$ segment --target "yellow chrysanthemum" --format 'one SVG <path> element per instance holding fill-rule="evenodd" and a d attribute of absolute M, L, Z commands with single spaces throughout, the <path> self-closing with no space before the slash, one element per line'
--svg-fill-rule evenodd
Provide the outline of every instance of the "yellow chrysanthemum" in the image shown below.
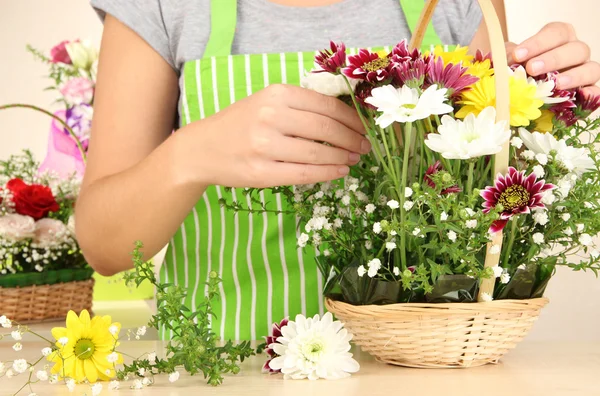
<path fill-rule="evenodd" d="M 536 86 L 529 83 L 525 80 L 513 77 L 512 75 L 509 79 L 510 99 L 510 126 L 525 126 L 529 125 L 530 121 L 538 119 L 541 115 L 540 108 L 544 102 L 536 97 Z M 495 76 L 489 76 L 481 79 L 473 85 L 471 90 L 464 92 L 459 103 L 464 105 L 456 114 L 456 118 L 464 118 L 470 113 L 477 115 L 485 108 L 489 106 L 495 106 L 496 99 L 495 84 Z"/>
<path fill-rule="evenodd" d="M 491 67 L 491 63 L 489 59 L 486 59 L 482 62 L 474 62 L 463 66 L 467 67 L 467 71 L 466 73 L 477 77 L 481 79 L 482 78 L 494 75 L 494 71 Z"/>
<path fill-rule="evenodd" d="M 111 316 L 95 317 L 91 319 L 87 310 L 83 310 L 79 317 L 72 310 L 67 314 L 66 327 L 57 327 L 52 329 L 52 334 L 56 341 L 56 350 L 46 358 L 55 365 L 51 369 L 52 374 L 57 374 L 61 378 L 71 378 L 78 382 L 82 382 L 86 379 L 92 383 L 98 380 L 109 380 L 115 376 L 114 364 L 123 362 L 121 354 L 115 354 L 114 362 L 109 362 L 109 356 L 119 344 L 116 340 L 121 327 L 119 323 L 111 323 Z"/>
<path fill-rule="evenodd" d="M 388 56 L 390 54 L 387 51 L 383 50 L 379 50 L 375 52 L 379 55 L 380 58 L 384 58 Z"/>
<path fill-rule="evenodd" d="M 458 46 L 452 51 L 444 51 L 443 46 L 436 46 L 433 51 L 434 57 L 441 57 L 445 65 L 450 63 L 457 64 L 461 62 L 465 66 L 471 63 L 475 56 L 468 54 L 469 47 L 464 47 Z M 430 52 L 426 52 L 426 56 L 428 56 Z"/>
<path fill-rule="evenodd" d="M 538 132 L 549 132 L 553 131 L 554 125 L 553 126 L 554 113 L 544 108 L 541 112 L 541 116 L 534 121 L 534 130 Z"/>

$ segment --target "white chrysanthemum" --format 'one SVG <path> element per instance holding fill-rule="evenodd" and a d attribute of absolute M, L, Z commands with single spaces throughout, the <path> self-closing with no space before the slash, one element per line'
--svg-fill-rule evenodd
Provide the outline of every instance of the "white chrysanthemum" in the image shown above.
<path fill-rule="evenodd" d="M 428 88 L 419 96 L 419 90 L 405 86 L 397 89 L 390 85 L 374 88 L 371 93 L 372 96 L 365 99 L 365 102 L 375 107 L 378 111 L 382 113 L 376 120 L 376 124 L 384 128 L 395 122 L 412 122 L 418 120 L 427 118 L 432 115 L 439 115 L 451 112 L 453 109 L 447 102 L 446 94 L 448 90 L 444 88 L 440 89 L 434 84 Z"/>
<path fill-rule="evenodd" d="M 541 233 L 537 232 L 538 233 L 533 234 L 533 242 L 537 244 L 543 244 L 545 240 L 544 237 L 545 236 Z"/>
<path fill-rule="evenodd" d="M 336 75 L 326 72 L 314 73 L 313 71 L 305 73 L 305 74 L 301 79 L 301 86 L 303 87 L 328 96 L 336 97 L 345 95 L 349 95 L 352 93 L 347 84 L 343 75 Z M 356 79 L 349 79 L 352 89 L 354 89 L 359 81 Z"/>
<path fill-rule="evenodd" d="M 583 246 L 588 246 L 592 245 L 593 241 L 592 237 L 588 234 L 585 234 L 585 233 L 581 235 L 580 234 L 579 241 Z"/>
<path fill-rule="evenodd" d="M 352 357 L 350 351 L 350 341 L 352 337 L 339 321 L 333 321 L 332 315 L 328 312 L 321 318 L 318 314 L 311 318 L 306 318 L 300 314 L 296 316 L 295 321 L 291 321 L 281 329 L 282 336 L 277 339 L 277 343 L 270 344 L 277 356 L 269 364 L 272 370 L 281 370 L 285 379 L 339 379 L 348 377 L 359 370 L 360 366 Z"/>
<path fill-rule="evenodd" d="M 437 133 L 428 134 L 425 143 L 430 149 L 441 154 L 444 158 L 451 159 L 467 159 L 496 154 L 501 151 L 503 146 L 510 138 L 511 134 L 505 121 L 496 122 L 496 112 L 494 107 L 487 107 L 476 116 L 472 113 L 466 116 L 464 120 L 459 120 L 449 116 L 443 116 Z"/>
<path fill-rule="evenodd" d="M 519 134 L 527 148 L 535 154 L 539 154 L 550 155 L 550 152 L 555 152 L 555 159 L 559 164 L 569 171 L 574 173 L 579 176 L 588 171 L 596 169 L 594 161 L 589 155 L 589 151 L 585 148 L 577 148 L 567 145 L 564 139 L 558 140 L 552 135 L 548 133 L 530 132 L 523 128 L 519 128 Z"/>

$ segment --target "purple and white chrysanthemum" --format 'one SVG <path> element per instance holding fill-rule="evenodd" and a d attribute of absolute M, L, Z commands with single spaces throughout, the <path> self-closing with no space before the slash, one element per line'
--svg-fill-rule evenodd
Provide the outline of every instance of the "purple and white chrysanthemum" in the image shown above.
<path fill-rule="evenodd" d="M 349 78 L 366 80 L 371 83 L 381 83 L 387 80 L 390 74 L 390 66 L 393 64 L 391 58 L 387 56 L 381 57 L 376 53 L 371 52 L 365 49 L 360 49 L 358 55 L 348 56 L 348 65 L 342 69 L 342 73 Z"/>
<path fill-rule="evenodd" d="M 500 214 L 500 218 L 494 222 L 490 228 L 490 232 L 497 232 L 502 230 L 512 216 L 522 214 L 529 214 L 533 208 L 546 208 L 542 201 L 545 192 L 554 189 L 554 185 L 545 182 L 545 180 L 537 180 L 537 176 L 533 173 L 525 177 L 525 171 L 517 171 L 514 167 L 510 167 L 507 175 L 498 174 L 494 186 L 489 186 L 480 193 L 485 202 L 483 204 L 484 208 L 483 212 L 488 213 L 498 205 L 502 205 L 503 210 Z"/>
<path fill-rule="evenodd" d="M 437 84 L 441 88 L 447 88 L 449 97 L 455 97 L 469 88 L 468 87 L 477 82 L 480 78 L 466 73 L 468 69 L 459 64 L 452 64 L 444 65 L 444 60 L 440 57 L 434 58 L 432 57 L 429 61 L 427 66 L 426 81 L 429 85 Z"/>

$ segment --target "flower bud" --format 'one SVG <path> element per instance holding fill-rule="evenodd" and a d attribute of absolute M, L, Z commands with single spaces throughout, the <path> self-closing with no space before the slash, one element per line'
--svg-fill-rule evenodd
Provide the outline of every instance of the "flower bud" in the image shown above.
<path fill-rule="evenodd" d="M 96 49 L 87 41 L 81 42 L 78 41 L 69 43 L 65 46 L 72 63 L 76 68 L 80 68 L 86 70 L 90 70 L 93 64 L 98 58 L 98 53 Z"/>

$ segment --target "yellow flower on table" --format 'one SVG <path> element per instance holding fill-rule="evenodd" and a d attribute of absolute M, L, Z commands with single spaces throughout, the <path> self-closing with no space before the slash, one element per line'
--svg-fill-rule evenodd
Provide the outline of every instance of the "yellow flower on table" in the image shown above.
<path fill-rule="evenodd" d="M 115 376 L 114 365 L 123 361 L 122 356 L 114 351 L 118 343 L 117 338 L 121 327 L 119 323 L 112 323 L 110 316 L 95 317 L 91 319 L 87 310 L 83 310 L 79 317 L 73 310 L 68 313 L 66 321 L 66 327 L 57 327 L 52 329 L 52 335 L 57 341 L 55 345 L 57 349 L 47 358 L 50 362 L 54 362 L 51 372 L 62 378 L 71 378 L 78 382 L 82 382 L 86 379 L 92 383 L 98 380 L 109 380 Z M 109 355 L 114 358 L 109 359 Z"/>
<path fill-rule="evenodd" d="M 538 119 L 542 114 L 540 109 L 544 104 L 542 100 L 537 98 L 537 88 L 535 84 L 529 84 L 527 80 L 511 76 L 509 78 L 510 104 L 510 126 L 528 126 L 532 120 Z M 495 76 L 488 76 L 482 78 L 472 86 L 472 89 L 463 93 L 461 99 L 458 103 L 463 105 L 456 114 L 456 118 L 465 118 L 468 114 L 473 113 L 476 117 L 484 108 L 496 105 Z"/>

